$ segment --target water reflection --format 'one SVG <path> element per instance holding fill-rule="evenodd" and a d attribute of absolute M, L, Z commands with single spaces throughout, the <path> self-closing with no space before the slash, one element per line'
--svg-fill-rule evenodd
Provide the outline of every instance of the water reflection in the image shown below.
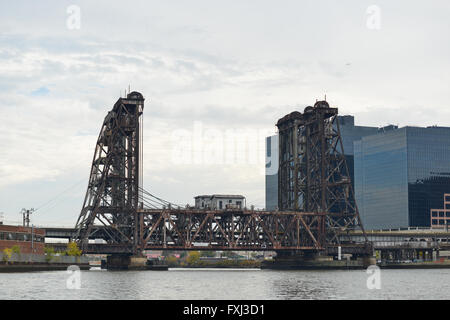
<path fill-rule="evenodd" d="M 165 271 L 106 271 L 100 269 L 81 272 L 81 290 L 70 290 L 66 288 L 67 273 L 63 271 L 24 273 L 0 273 L 0 299 L 174 299 L 178 300 L 193 299 L 234 299 L 238 300 L 263 299 L 445 299 L 450 293 L 448 282 L 450 270 L 382 270 L 382 290 L 369 290 L 366 285 L 367 275 L 364 270 L 342 271 L 293 271 L 209 269 L 180 269 Z"/>

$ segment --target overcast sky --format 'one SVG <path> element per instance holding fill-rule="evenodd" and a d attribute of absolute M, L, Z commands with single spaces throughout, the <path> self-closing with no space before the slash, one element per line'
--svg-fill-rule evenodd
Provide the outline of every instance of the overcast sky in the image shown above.
<path fill-rule="evenodd" d="M 0 204 L 0 212 L 4 212 L 6 223 L 18 223 L 20 208 L 39 208 L 32 218 L 34 224 L 74 226 L 82 205 L 95 144 L 104 116 L 129 85 L 145 96 L 144 128 L 144 187 L 158 196 L 180 204 L 193 203 L 193 196 L 199 194 L 222 193 L 244 194 L 248 204 L 264 207 L 264 135 L 274 133 L 277 119 L 294 110 L 300 110 L 326 95 L 330 104 L 339 108 L 340 114 L 353 114 L 357 125 L 381 126 L 386 124 L 450 126 L 450 44 L 450 4 L 449 0 L 419 1 L 209 1 L 60 1 L 0 1 Z M 242 137 L 255 137 L 244 132 L 257 133 L 257 151 L 258 157 L 234 163 L 179 160 L 176 155 L 180 145 L 179 133 L 194 134 L 200 127 L 202 136 L 212 132 L 212 140 L 205 138 L 202 149 L 192 151 L 193 159 L 200 153 L 207 154 L 212 141 L 219 141 L 231 129 Z"/>

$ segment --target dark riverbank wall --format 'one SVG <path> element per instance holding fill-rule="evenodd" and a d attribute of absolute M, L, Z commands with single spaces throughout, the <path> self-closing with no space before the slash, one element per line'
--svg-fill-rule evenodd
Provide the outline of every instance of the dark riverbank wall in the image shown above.
<path fill-rule="evenodd" d="M 394 262 L 388 263 L 381 263 L 377 265 L 382 269 L 446 269 L 450 268 L 450 260 L 444 259 L 446 260 L 442 259 L 441 260 L 431 261 L 415 262 L 393 263 Z"/>
<path fill-rule="evenodd" d="M 66 270 L 69 266 L 74 265 L 78 266 L 82 270 L 87 270 L 90 268 L 88 258 L 82 256 L 78 257 L 72 256 L 45 255 L 33 254 L 20 254 L 14 253 L 9 256 L 3 253 L 0 253 L 0 272 L 15 272 L 38 271 Z"/>

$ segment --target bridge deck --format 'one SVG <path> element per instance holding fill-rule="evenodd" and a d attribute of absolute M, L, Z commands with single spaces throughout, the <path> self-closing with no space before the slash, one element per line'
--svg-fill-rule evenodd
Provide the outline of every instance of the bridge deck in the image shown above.
<path fill-rule="evenodd" d="M 327 250 L 331 252 L 337 252 L 337 246 L 325 245 L 320 228 L 320 221 L 324 221 L 326 213 L 291 212 L 242 210 L 238 209 L 212 210 L 203 210 L 190 208 L 182 209 L 170 209 L 147 209 L 138 211 L 144 222 L 140 242 L 145 244 L 143 250 L 230 250 L 237 251 L 300 250 L 304 251 L 313 250 Z M 389 248 L 396 249 L 428 249 L 432 248 L 445 250 L 450 247 L 450 233 L 443 230 L 382 230 L 366 232 L 367 239 L 372 243 L 374 249 L 384 249 Z M 105 239 L 107 244 L 91 243 L 83 250 L 87 253 L 126 253 L 132 251 L 130 243 L 118 244 L 113 244 L 110 238 L 114 228 L 95 225 L 89 235 L 89 239 Z M 341 244 L 342 253 L 358 253 L 364 248 L 365 236 L 361 230 L 343 234 L 338 234 Z M 46 238 L 53 238 L 74 239 L 77 234 L 76 228 L 46 228 Z M 64 244 L 50 244 L 56 248 L 63 249 Z"/>

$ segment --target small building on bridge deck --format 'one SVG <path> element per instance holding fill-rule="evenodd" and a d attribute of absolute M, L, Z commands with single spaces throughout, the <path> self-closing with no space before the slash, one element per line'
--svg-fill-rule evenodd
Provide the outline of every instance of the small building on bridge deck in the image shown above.
<path fill-rule="evenodd" d="M 194 197 L 195 201 L 195 209 L 201 209 L 220 210 L 230 208 L 236 208 L 241 209 L 246 206 L 245 201 L 245 197 L 241 195 L 228 195 L 215 194 L 211 195 L 201 195 Z"/>

